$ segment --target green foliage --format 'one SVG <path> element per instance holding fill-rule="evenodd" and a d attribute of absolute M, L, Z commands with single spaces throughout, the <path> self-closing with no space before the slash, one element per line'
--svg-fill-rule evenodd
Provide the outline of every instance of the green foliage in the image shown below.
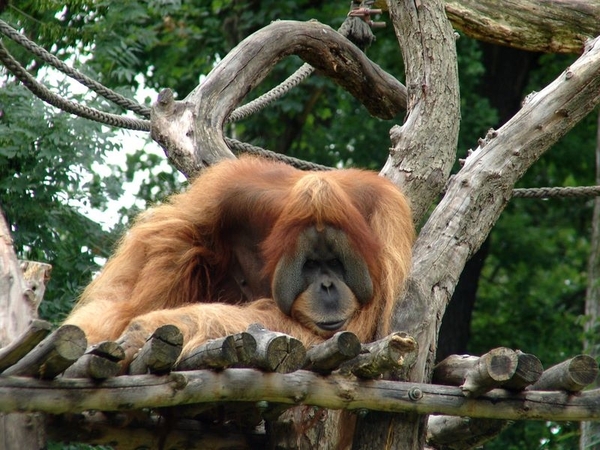
<path fill-rule="evenodd" d="M 74 300 L 104 259 L 110 254 L 123 227 L 138 209 L 148 207 L 144 200 L 155 202 L 179 185 L 172 169 L 159 164 L 157 155 L 146 155 L 143 151 L 129 152 L 125 167 L 106 159 L 107 152 L 123 150 L 122 145 L 115 137 L 115 131 L 90 121 L 73 117 L 47 106 L 19 84 L 14 84 L 6 75 L 0 82 L 3 86 L 0 92 L 0 203 L 9 223 L 19 258 L 47 262 L 53 265 L 52 277 L 39 311 L 42 317 L 59 322 L 71 308 Z M 77 56 L 74 65 L 98 79 L 104 78 L 94 72 L 94 64 L 83 64 L 91 44 L 97 40 L 103 45 L 103 40 L 116 35 L 102 32 L 95 28 L 100 14 L 109 10 L 107 2 L 72 1 L 65 2 L 45 1 L 22 1 L 17 9 L 10 5 L 3 20 L 27 30 L 28 36 L 64 60 Z M 133 180 L 133 171 L 146 176 L 139 188 L 140 201 L 130 209 L 123 207 L 118 211 L 113 207 L 105 213 L 103 221 L 116 224 L 111 232 L 82 213 L 91 209 L 105 211 L 110 202 L 120 199 L 124 192 L 123 187 Z M 119 56 L 110 66 L 97 65 L 100 69 L 131 72 L 130 63 L 138 60 L 131 56 L 136 48 L 128 41 L 124 38 L 118 48 L 106 49 L 104 56 L 108 61 Z M 73 96 L 62 82 L 53 83 L 55 92 L 106 111 L 115 111 L 112 106 L 80 96 Z M 22 49 L 6 39 L 10 52 L 36 74 L 41 67 Z M 143 1 L 120 9 L 127 12 L 117 20 L 129 19 L 133 22 L 143 9 Z M 121 92 L 133 91 L 135 84 L 130 82 L 132 77 L 124 77 L 125 87 L 113 82 L 112 87 Z M 136 43 L 144 40 L 144 33 L 137 32 Z M 105 170 L 96 171 L 100 164 Z"/>
<path fill-rule="evenodd" d="M 498 115 L 496 111 L 490 104 L 489 100 L 478 93 L 481 86 L 481 78 L 485 72 L 485 68 L 482 62 L 482 54 L 478 41 L 462 36 L 457 41 L 457 54 L 459 74 L 461 111 L 461 123 L 457 146 L 459 158 L 466 158 L 468 149 L 476 148 L 478 138 L 484 136 L 489 128 L 493 127 L 498 121 Z M 454 170 L 459 170 L 457 165 Z"/>
<path fill-rule="evenodd" d="M 519 421 L 512 425 L 497 438 L 485 444 L 485 450 L 568 450 L 577 449 L 579 437 L 578 432 L 579 423 L 565 422 L 558 423 L 553 422 Z"/>
<path fill-rule="evenodd" d="M 95 446 L 83 444 L 74 444 L 54 443 L 52 442 L 48 444 L 47 450 L 112 450 L 113 447 L 107 446 Z"/>
<path fill-rule="evenodd" d="M 90 197 L 83 190 L 87 183 L 96 183 L 119 193 L 118 187 L 100 179 L 90 171 L 94 163 L 100 163 L 104 153 L 115 148 L 107 133 L 99 126 L 63 113 L 57 112 L 31 96 L 22 86 L 8 83 L 0 91 L 2 114 L 0 121 L 0 203 L 13 233 L 15 247 L 20 258 L 47 262 L 53 265 L 52 279 L 40 311 L 44 318 L 59 319 L 69 309 L 81 286 L 89 281 L 90 273 L 98 267 L 94 260 L 98 256 L 107 256 L 111 250 L 113 239 L 100 226 L 84 216 L 76 205 L 92 203 L 102 208 L 107 198 L 99 191 Z"/>

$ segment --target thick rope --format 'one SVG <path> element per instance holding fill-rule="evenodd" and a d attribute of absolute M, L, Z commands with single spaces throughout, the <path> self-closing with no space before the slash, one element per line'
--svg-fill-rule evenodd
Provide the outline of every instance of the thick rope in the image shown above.
<path fill-rule="evenodd" d="M 150 121 L 135 119 L 107 113 L 67 100 L 53 93 L 41 84 L 22 67 L 10 54 L 0 40 L 0 60 L 10 72 L 26 86 L 34 95 L 48 103 L 66 112 L 101 123 L 116 127 L 142 131 L 150 131 Z"/>
<path fill-rule="evenodd" d="M 301 170 L 307 170 L 324 171 L 333 170 L 333 168 L 309 162 L 271 151 L 226 137 L 224 139 L 229 148 L 236 154 L 245 153 L 256 155 L 283 162 Z"/>
<path fill-rule="evenodd" d="M 24 36 L 4 21 L 0 20 L 0 32 L 48 64 L 57 69 L 108 100 L 125 109 L 136 113 L 145 118 L 150 118 L 150 108 L 140 104 L 133 100 L 127 98 L 108 88 L 75 69 L 70 67 L 46 50 Z M 245 118 L 263 109 L 271 103 L 281 97 L 311 74 L 314 70 L 310 65 L 306 64 L 275 88 L 251 102 L 235 110 L 226 121 L 235 122 Z"/>
<path fill-rule="evenodd" d="M 43 61 L 59 70 L 105 98 L 111 101 L 117 105 L 136 113 L 146 118 L 150 118 L 150 109 L 113 91 L 96 81 L 76 70 L 70 67 L 43 48 L 38 45 L 21 34 L 5 22 L 0 19 L 0 32 L 32 53 L 37 56 Z"/>
<path fill-rule="evenodd" d="M 20 33 L 4 21 L 0 20 L 0 32 L 32 53 L 48 64 L 64 73 L 113 103 L 138 114 L 145 118 L 150 118 L 150 108 L 142 105 L 117 93 L 78 71 L 70 67 L 50 53 Z M 304 64 L 286 80 L 265 94 L 249 103 L 238 108 L 228 117 L 227 122 L 235 122 L 243 119 L 261 110 L 283 96 L 309 76 L 315 70 L 308 64 Z"/>
<path fill-rule="evenodd" d="M 150 109 L 115 92 L 67 65 L 41 47 L 21 34 L 5 22 L 0 19 L 0 33 L 2 33 L 47 63 L 66 74 L 105 98 L 126 109 L 134 112 L 146 118 L 150 118 Z M 309 64 L 305 63 L 289 77 L 277 86 L 253 101 L 234 110 L 227 119 L 228 123 L 239 121 L 252 115 L 263 109 L 286 94 L 314 72 L 314 68 Z M 354 17 L 347 17 L 338 30 L 341 34 L 352 41 L 364 50 L 371 44 L 374 38 L 369 26 L 361 19 Z M 352 4 L 352 9 L 357 8 L 363 4 L 355 0 Z M 369 6 L 374 2 L 367 0 L 362 3 Z M 107 125 L 111 120 L 107 118 Z"/>
<path fill-rule="evenodd" d="M 51 92 L 33 77 L 12 57 L 0 40 L 0 60 L 11 73 L 18 79 L 35 95 L 42 100 L 66 112 L 111 126 L 141 131 L 150 131 L 150 121 L 129 118 L 102 112 L 65 99 Z M 259 147 L 244 143 L 233 139 L 225 138 L 226 143 L 235 154 L 244 152 L 254 154 L 281 161 L 303 170 L 331 170 L 327 167 L 311 163 L 263 149 Z"/>
<path fill-rule="evenodd" d="M 314 72 L 314 68 L 309 63 L 305 63 L 289 77 L 277 86 L 254 100 L 234 110 L 227 119 L 227 123 L 236 122 L 252 115 L 261 110 L 283 96 L 293 88 L 303 81 Z"/>
<path fill-rule="evenodd" d="M 513 198 L 578 198 L 595 197 L 600 195 L 600 186 L 582 186 L 578 187 L 554 187 L 532 188 L 521 188 L 513 190 Z"/>

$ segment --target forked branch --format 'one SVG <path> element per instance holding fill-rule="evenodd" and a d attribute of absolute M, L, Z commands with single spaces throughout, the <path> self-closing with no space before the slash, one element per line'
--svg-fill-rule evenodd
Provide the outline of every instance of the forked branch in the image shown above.
<path fill-rule="evenodd" d="M 251 35 L 230 52 L 208 76 L 206 80 L 182 101 L 175 101 L 170 91 L 163 91 L 152 109 L 152 136 L 165 150 L 180 171 L 192 177 L 201 169 L 225 158 L 234 157 L 223 139 L 223 124 L 230 113 L 251 90 L 263 80 L 278 61 L 289 55 L 297 55 L 355 96 L 373 116 L 384 118 L 393 118 L 406 107 L 406 87 L 367 58 L 361 50 L 333 29 L 317 22 L 277 21 Z"/>

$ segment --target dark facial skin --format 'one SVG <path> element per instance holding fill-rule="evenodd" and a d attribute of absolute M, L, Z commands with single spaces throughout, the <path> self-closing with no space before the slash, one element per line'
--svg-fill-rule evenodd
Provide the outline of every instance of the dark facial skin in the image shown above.
<path fill-rule="evenodd" d="M 308 327 L 313 329 L 319 334 L 329 334 L 343 328 L 361 304 L 369 302 L 373 294 L 373 284 L 366 263 L 352 247 L 345 234 L 338 229 L 327 227 L 320 231 L 314 227 L 310 227 L 300 234 L 295 250 L 281 259 L 276 268 L 272 284 L 273 297 L 283 312 L 295 318 Z"/>

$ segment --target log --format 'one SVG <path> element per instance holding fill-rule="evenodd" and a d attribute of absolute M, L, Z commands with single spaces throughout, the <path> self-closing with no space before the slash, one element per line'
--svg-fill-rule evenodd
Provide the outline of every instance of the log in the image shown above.
<path fill-rule="evenodd" d="M 582 390 L 587 386 L 594 382 L 598 374 L 598 364 L 595 359 L 587 355 L 579 355 L 556 365 L 551 367 L 544 372 L 538 381 L 529 388 L 532 390 L 563 390 L 569 392 L 578 392 Z"/>
<path fill-rule="evenodd" d="M 312 347 L 307 351 L 304 369 L 324 374 L 329 373 L 339 368 L 342 363 L 358 356 L 361 351 L 361 343 L 355 334 L 346 331 L 336 333 L 333 337 L 322 343 Z"/>
<path fill-rule="evenodd" d="M 15 364 L 27 354 L 46 337 L 51 331 L 51 324 L 46 321 L 38 319 L 33 319 L 30 324 L 28 329 L 0 350 L 0 373 L 9 367 Z"/>
<path fill-rule="evenodd" d="M 247 333 L 251 335 L 256 341 L 256 353 L 251 363 L 253 367 L 256 367 L 269 372 L 288 373 L 293 372 L 299 369 L 303 366 L 306 359 L 306 350 L 300 341 L 288 335 L 267 330 L 261 324 L 253 324 L 248 327 Z"/>
<path fill-rule="evenodd" d="M 17 363 L 4 371 L 1 376 L 19 376 L 32 377 L 44 379 L 53 379 L 65 370 L 84 354 L 87 345 L 87 341 L 84 333 L 79 327 L 72 325 L 63 325 L 45 339 L 29 353 Z"/>
<path fill-rule="evenodd" d="M 359 378 L 366 379 L 373 379 L 381 377 L 381 375 L 387 372 L 392 372 L 397 373 L 403 370 L 407 370 L 414 360 L 417 352 L 417 346 L 416 341 L 405 333 L 401 332 L 397 332 L 375 342 L 363 345 L 363 352 L 354 359 L 349 361 L 341 367 L 342 372 L 349 371 Z"/>
<path fill-rule="evenodd" d="M 208 341 L 197 348 L 188 356 L 180 360 L 176 366 L 177 370 L 193 370 L 205 368 L 218 369 L 223 369 L 229 367 L 252 367 L 252 362 L 255 357 L 257 345 L 254 337 L 246 332 L 242 332 Z"/>
<path fill-rule="evenodd" d="M 431 416 L 428 418 L 427 431 L 427 442 L 435 448 L 442 448 L 448 450 L 466 450 L 479 447 L 495 437 L 502 431 L 512 424 L 510 421 L 489 419 L 475 419 L 467 417 L 441 416 Z"/>
<path fill-rule="evenodd" d="M 250 367 L 251 363 L 256 356 L 257 346 L 256 340 L 253 336 L 246 332 L 242 332 L 233 335 L 236 353 L 238 362 L 235 366 L 238 367 Z"/>
<path fill-rule="evenodd" d="M 89 347 L 83 356 L 75 363 L 64 372 L 63 376 L 69 378 L 90 378 L 96 380 L 103 380 L 118 375 L 122 368 L 120 362 L 125 359 L 125 353 L 122 347 L 115 342 L 110 341 L 106 341 L 90 347 Z"/>
<path fill-rule="evenodd" d="M 459 385 L 468 397 L 476 397 L 495 388 L 500 386 L 512 378 L 516 371 L 518 363 L 518 357 L 515 351 L 501 346 L 479 357 L 464 355 L 451 355 L 436 365 L 434 369 L 433 382 L 448 385 Z"/>
<path fill-rule="evenodd" d="M 208 341 L 195 349 L 189 356 L 182 358 L 176 366 L 176 370 L 189 370 L 204 369 L 208 368 L 213 369 L 223 369 L 231 366 L 238 361 L 234 338 L 232 335 Z"/>
<path fill-rule="evenodd" d="M 422 414 L 440 414 L 495 419 L 571 421 L 600 420 L 600 390 L 583 391 L 577 395 L 560 391 L 539 391 L 527 390 L 517 393 L 502 389 L 496 389 L 477 398 L 467 398 L 459 387 L 384 380 L 359 380 L 351 383 L 345 375 L 334 373 L 326 377 L 302 370 L 287 374 L 276 373 L 262 374 L 254 369 L 226 369 L 222 371 L 203 370 L 184 372 L 173 372 L 164 376 L 146 375 L 112 377 L 100 383 L 87 379 L 74 379 L 59 377 L 50 381 L 19 377 L 0 377 L 0 412 L 20 411 L 25 412 L 39 411 L 53 414 L 76 413 L 84 411 L 128 411 L 149 408 L 153 409 L 234 401 L 239 402 L 266 402 L 270 404 L 311 405 L 329 409 L 365 410 Z"/>
<path fill-rule="evenodd" d="M 173 367 L 181 353 L 183 346 L 183 336 L 180 330 L 174 325 L 165 325 L 158 328 L 149 338 L 132 361 L 129 367 L 129 375 L 137 375 L 149 373 L 156 374 L 161 374 L 169 372 Z"/>
<path fill-rule="evenodd" d="M 518 359 L 517 368 L 513 376 L 501 386 L 504 388 L 517 391 L 522 390 L 538 381 L 543 372 L 543 366 L 539 359 L 535 355 L 524 353 L 518 350 L 516 351 Z"/>

